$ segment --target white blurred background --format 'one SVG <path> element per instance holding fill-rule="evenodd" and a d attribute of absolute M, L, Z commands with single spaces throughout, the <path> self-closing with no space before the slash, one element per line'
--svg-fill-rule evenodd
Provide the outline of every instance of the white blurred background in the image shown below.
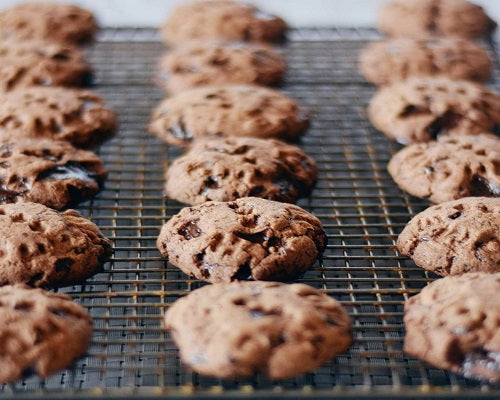
<path fill-rule="evenodd" d="M 374 26 L 378 7 L 386 0 L 247 0 L 268 12 L 279 14 L 292 26 L 300 27 L 323 26 Z M 183 2 L 183 0 L 72 0 L 68 1 L 91 9 L 95 12 L 102 26 L 157 26 L 164 20 L 169 10 L 176 4 Z M 500 0 L 474 0 L 474 2 L 483 6 L 491 17 L 500 23 Z M 4 8 L 10 5 L 21 2 L 17 0 L 0 0 L 0 8 Z"/>

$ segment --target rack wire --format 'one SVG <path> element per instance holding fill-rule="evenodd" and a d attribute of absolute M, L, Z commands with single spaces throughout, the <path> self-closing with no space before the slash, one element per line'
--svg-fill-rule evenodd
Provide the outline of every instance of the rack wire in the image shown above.
<path fill-rule="evenodd" d="M 410 218 L 427 207 L 427 203 L 411 197 L 397 188 L 386 171 L 386 163 L 399 146 L 374 130 L 367 120 L 364 109 L 375 90 L 357 73 L 357 54 L 366 41 L 377 37 L 375 31 L 354 29 L 293 29 L 289 40 L 281 49 L 289 64 L 288 76 L 280 90 L 292 96 L 310 110 L 314 123 L 299 145 L 317 161 L 320 171 L 317 187 L 309 198 L 300 201 L 299 205 L 320 217 L 328 234 L 329 244 L 321 264 L 317 263 L 299 281 L 320 289 L 337 299 L 347 308 L 352 319 L 354 343 L 350 350 L 313 372 L 282 381 L 272 381 L 259 377 L 237 380 L 222 380 L 199 376 L 181 365 L 176 347 L 162 327 L 162 314 L 176 299 L 203 285 L 163 261 L 154 244 L 162 223 L 182 208 L 182 204 L 164 198 L 162 191 L 164 167 L 182 151 L 166 145 L 145 131 L 150 113 L 164 95 L 151 83 L 157 60 L 164 50 L 153 29 L 104 29 L 99 41 L 88 51 L 96 71 L 95 88 L 119 114 L 120 132 L 98 150 L 109 172 L 105 188 L 95 199 L 80 206 L 78 210 L 94 221 L 114 243 L 114 255 L 101 272 L 81 285 L 61 289 L 89 310 L 94 320 L 94 332 L 88 354 L 73 367 L 42 381 L 34 377 L 1 389 L 0 397 L 30 397 L 93 398 L 103 396 L 146 398 L 195 396 L 272 398 L 287 397 L 387 398 L 392 397 L 500 397 L 499 388 L 436 369 L 403 354 L 403 302 L 435 278 L 398 253 L 395 244 L 398 234 Z"/>

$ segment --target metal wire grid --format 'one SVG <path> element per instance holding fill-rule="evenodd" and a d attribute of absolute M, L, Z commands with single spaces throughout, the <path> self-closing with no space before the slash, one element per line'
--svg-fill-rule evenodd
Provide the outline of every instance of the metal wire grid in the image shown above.
<path fill-rule="evenodd" d="M 263 397 L 288 395 L 317 397 L 333 395 L 351 397 L 373 396 L 382 393 L 386 396 L 465 396 L 474 392 L 474 397 L 499 395 L 498 389 L 430 367 L 402 353 L 403 336 L 402 303 L 435 278 L 398 254 L 395 245 L 397 235 L 412 216 L 428 205 L 405 194 L 397 188 L 386 171 L 386 164 L 398 146 L 374 130 L 367 121 L 364 109 L 374 91 L 356 71 L 357 54 L 367 39 L 375 37 L 373 31 L 346 30 L 296 30 L 282 50 L 290 63 L 287 78 L 281 90 L 295 98 L 312 112 L 314 123 L 299 145 L 317 161 L 320 171 L 318 184 L 312 195 L 298 204 L 321 218 L 330 240 L 322 264 L 318 263 L 299 280 L 324 291 L 340 301 L 351 313 L 355 342 L 349 351 L 309 374 L 282 381 L 270 381 L 260 377 L 235 381 L 202 377 L 181 366 L 176 348 L 161 327 L 162 314 L 176 299 L 201 285 L 162 260 L 155 246 L 156 237 L 163 222 L 181 209 L 181 204 L 165 199 L 162 194 L 163 172 L 168 162 L 181 154 L 181 150 L 166 146 L 145 131 L 150 112 L 164 95 L 151 84 L 157 58 L 164 51 L 153 30 L 107 29 L 89 54 L 96 70 L 96 89 L 119 114 L 120 128 L 117 136 L 101 147 L 100 153 L 109 172 L 105 189 L 92 201 L 84 204 L 78 209 L 94 221 L 114 243 L 114 255 L 103 271 L 82 285 L 62 289 L 91 312 L 94 322 L 94 333 L 88 355 L 73 368 L 42 381 L 32 378 L 2 390 L 1 396 L 59 395 L 67 398 L 87 393 L 91 397 L 113 393 L 125 396 L 203 395 L 217 397 L 224 395 Z"/>

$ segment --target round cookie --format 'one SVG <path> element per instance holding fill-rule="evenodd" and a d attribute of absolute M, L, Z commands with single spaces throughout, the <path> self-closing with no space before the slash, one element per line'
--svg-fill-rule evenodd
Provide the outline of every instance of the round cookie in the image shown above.
<path fill-rule="evenodd" d="M 286 65 L 284 59 L 269 47 L 250 45 L 240 43 L 216 44 L 199 43 L 173 49 L 161 59 L 157 76 L 157 83 L 168 92 L 174 94 L 193 87 L 233 84 L 249 84 L 272 85 L 279 83 L 282 79 L 285 72 Z"/>
<path fill-rule="evenodd" d="M 195 40 L 206 41 L 216 40 L 220 41 L 265 42 L 275 42 L 283 40 L 287 28 L 286 24 L 281 18 L 261 11 L 252 5 L 238 2 L 220 0 L 218 1 L 199 1 L 178 5 L 171 13 L 160 29 L 163 40 L 170 45 L 178 45 Z"/>
<path fill-rule="evenodd" d="M 63 43 L 82 44 L 92 40 L 97 29 L 97 25 L 93 15 L 90 11 L 84 9 L 74 5 L 48 2 L 27 2 L 12 6 L 0 12 L 0 39 L 12 38 L 21 39 L 39 39 Z"/>
<path fill-rule="evenodd" d="M 478 135 L 445 136 L 436 141 L 421 143 L 415 143 L 405 147 L 393 156 L 388 165 L 388 171 L 400 188 L 417 197 L 426 198 L 435 203 L 439 203 L 470 196 L 500 196 L 500 140 L 496 136 L 485 134 Z"/>
<path fill-rule="evenodd" d="M 311 191 L 316 181 L 317 175 L 316 163 L 299 148 L 276 140 L 266 139 L 230 137 L 232 138 L 201 139 L 195 142 L 185 155 L 175 160 L 165 172 L 165 193 L 169 197 L 188 204 L 198 204 L 208 201 L 228 201 L 243 197 L 252 196 L 293 203 L 299 198 L 307 196 Z"/>
<path fill-rule="evenodd" d="M 76 360 L 85 354 L 89 345 L 92 332 L 92 322 L 87 310 L 73 302 L 70 297 L 64 294 L 47 292 L 41 289 L 32 289 L 24 285 L 15 285 L 0 287 L 0 383 L 10 383 L 34 374 L 44 378 L 64 368 L 68 367 Z"/>
<path fill-rule="evenodd" d="M 441 368 L 465 375 L 466 377 L 500 382 L 500 296 L 500 273 L 491 274 L 471 273 L 456 277 L 447 277 L 433 282 L 406 302 L 404 320 L 406 333 L 404 343 L 404 351 L 409 354 Z"/>
<path fill-rule="evenodd" d="M 470 197 L 434 205 L 416 215 L 407 225 L 398 237 L 397 246 L 402 255 L 410 256 L 418 266 L 442 276 L 451 275 L 459 275 L 469 272 L 482 272 L 493 273 L 500 272 L 500 198 Z"/>
<path fill-rule="evenodd" d="M 296 140 L 309 127 L 309 119 L 305 111 L 292 99 L 272 89 L 257 86 L 243 85 L 224 86 L 190 89 L 164 100 L 154 111 L 149 126 L 151 132 L 171 145 L 187 146 L 195 139 L 205 137 L 218 137 L 237 136 L 280 139 L 290 141 Z"/>
<path fill-rule="evenodd" d="M 351 343 L 350 320 L 346 311 L 337 301 L 316 289 L 303 284 L 282 284 L 274 282 L 239 282 L 205 286 L 176 301 L 165 315 L 165 327 L 170 329 L 174 340 L 180 350 L 181 359 L 194 370 L 202 374 L 225 378 L 245 377 L 258 373 L 273 379 L 283 379 L 311 371 L 347 349 Z"/>
<path fill-rule="evenodd" d="M 62 212 L 58 212 L 40 204 L 26 202 L 21 204 L 10 204 L 0 205 L 0 236 L 3 240 L 0 244 L 0 285 L 22 283 L 37 287 L 54 287 L 65 286 L 79 282 L 98 272 L 101 265 L 111 254 L 111 244 L 95 224 L 83 217 L 76 210 L 69 210 Z"/>
<path fill-rule="evenodd" d="M 496 24 L 485 12 L 482 7 L 464 0 L 393 0 L 384 4 L 379 11 L 378 29 L 387 36 L 402 37 L 421 37 L 430 35 L 441 36 L 454 36 L 468 38 L 474 38 L 489 34 L 496 28 Z"/>
<path fill-rule="evenodd" d="M 500 123 L 500 96 L 490 91 L 482 85 L 467 81 L 454 80 L 442 77 L 414 77 L 405 81 L 396 83 L 382 88 L 376 93 L 368 107 L 368 115 L 373 125 L 389 137 L 403 144 L 433 140 L 443 135 L 473 135 L 486 132 L 494 131 Z"/>
<path fill-rule="evenodd" d="M 297 206 L 248 196 L 231 202 L 207 202 L 200 205 L 182 209 L 179 213 L 170 218 L 162 228 L 157 241 L 157 246 L 163 256 L 188 275 L 210 282 L 229 282 L 237 280 L 290 280 L 305 272 L 323 252 L 326 246 L 327 238 L 320 221 L 313 215 Z"/>
<path fill-rule="evenodd" d="M 91 75 L 91 68 L 85 59 L 82 51 L 76 47 L 54 43 L 34 40 L 19 41 L 13 40 L 2 40 L 0 44 L 0 91 L 8 91 L 28 86 L 80 86 L 88 82 Z"/>
<path fill-rule="evenodd" d="M 6 139 L 23 137 L 36 138 L 48 138 L 67 141 L 79 147 L 84 147 L 94 145 L 110 136 L 116 128 L 116 117 L 114 113 L 105 107 L 102 98 L 88 91 L 83 90 L 53 87 L 29 87 L 3 94 L 0 98 L 0 139 Z"/>
<path fill-rule="evenodd" d="M 61 209 L 89 199 L 100 189 L 106 175 L 106 171 L 101 160 L 92 152 L 77 149 L 67 142 L 42 139 L 34 141 L 28 138 L 20 138 L 16 140 L 10 139 L 0 139 L 0 203 L 33 202 L 40 203 L 52 208 Z"/>
<path fill-rule="evenodd" d="M 441 75 L 453 79 L 465 79 L 481 81 L 487 80 L 490 76 L 492 67 L 492 61 L 487 51 L 470 41 L 465 39 L 449 37 L 445 38 L 420 39 L 402 38 L 390 39 L 371 43 L 362 50 L 360 56 L 360 70 L 367 80 L 376 85 L 384 85 L 394 82 L 404 80 L 412 76 L 436 76 Z"/>

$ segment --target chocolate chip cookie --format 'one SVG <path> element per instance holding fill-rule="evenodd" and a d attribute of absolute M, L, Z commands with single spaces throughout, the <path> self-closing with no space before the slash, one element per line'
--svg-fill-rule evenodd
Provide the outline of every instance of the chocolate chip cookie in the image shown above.
<path fill-rule="evenodd" d="M 458 277 L 448 277 L 435 281 L 423 289 L 421 293 L 409 299 L 405 304 L 405 313 L 404 320 L 406 333 L 404 344 L 405 352 L 440 368 L 449 370 L 473 378 L 500 382 L 500 296 L 500 274 L 469 273 Z"/>
<path fill-rule="evenodd" d="M 493 273 L 500 272 L 500 198 L 474 197 L 470 197 L 443 203 L 429 208 L 418 214 L 411 220 L 398 237 L 397 244 L 398 248 L 402 254 L 411 257 L 418 266 L 442 276 L 451 275 L 459 275 L 469 272 L 482 272 Z"/>
<path fill-rule="evenodd" d="M 487 51 L 470 41 L 465 39 L 448 37 L 444 38 L 421 39 L 399 38 L 370 43 L 362 51 L 360 55 L 360 70 L 367 80 L 377 85 L 384 85 L 406 79 L 412 76 L 445 76 L 452 79 L 465 79 L 483 81 L 490 77 L 492 65 L 492 61 Z"/>
<path fill-rule="evenodd" d="M 414 143 L 404 148 L 394 155 L 388 165 L 388 171 L 400 188 L 417 197 L 426 198 L 435 203 L 439 203 L 470 196 L 500 196 L 500 139 L 493 135 L 479 134 L 480 135 L 443 136 L 437 141 L 432 141 L 424 143 Z"/>
<path fill-rule="evenodd" d="M 10 92 L 0 96 L 0 138 L 10 139 L 22 137 L 37 138 L 47 138 L 67 141 L 79 147 L 85 147 L 94 145 L 109 137 L 114 131 L 116 127 L 116 117 L 114 113 L 105 107 L 102 98 L 88 91 L 83 90 L 53 87 L 29 87 Z"/>
<path fill-rule="evenodd" d="M 369 117 L 373 125 L 389 137 L 403 144 L 433 140 L 443 135 L 474 135 L 480 133 L 495 131 L 500 123 L 500 96 L 481 85 L 469 81 L 455 80 L 442 77 L 414 77 L 405 81 L 395 83 L 380 89 L 373 98 L 368 108 Z"/>
<path fill-rule="evenodd" d="M 75 205 L 92 197 L 101 187 L 106 174 L 102 161 L 92 152 L 77 149 L 67 142 L 44 139 L 33 140 L 29 138 L 20 138 L 16 140 L 8 139 L 0 139 L 0 203 L 33 202 L 40 203 L 52 208 L 61 209 L 71 205 Z"/>
<path fill-rule="evenodd" d="M 188 146 L 194 139 L 205 137 L 218 137 L 237 136 L 280 139 L 290 141 L 296 140 L 309 127 L 309 119 L 307 113 L 292 99 L 272 89 L 257 86 L 243 85 L 213 87 L 190 89 L 164 100 L 154 111 L 148 129 L 154 134 L 170 144 L 180 146 Z"/>
<path fill-rule="evenodd" d="M 174 340 L 180 350 L 182 360 L 194 370 L 202 374 L 226 378 L 242 377 L 261 374 L 273 379 L 283 379 L 313 370 L 336 355 L 345 351 L 351 343 L 350 320 L 346 311 L 337 301 L 316 289 L 303 284 L 282 284 L 274 282 L 239 282 L 206 286 L 175 302 L 165 315 L 165 327 L 171 331 Z"/>
<path fill-rule="evenodd" d="M 379 30 L 386 35 L 400 37 L 422 37 L 431 35 L 436 36 L 455 36 L 469 38 L 474 38 L 485 35 L 491 34 L 496 27 L 496 23 L 486 14 L 482 7 L 463 0 L 392 0 L 383 5 L 380 11 L 378 25 Z"/>
<path fill-rule="evenodd" d="M 320 222 L 315 216 L 297 206 L 248 196 L 231 202 L 207 202 L 200 205 L 182 209 L 163 226 L 157 241 L 157 246 L 164 257 L 187 274 L 209 282 L 229 282 L 237 280 L 290 280 L 303 273 L 311 266 L 322 253 L 326 246 L 327 238 Z"/>
<path fill-rule="evenodd" d="M 173 94 L 178 93 L 189 88 L 212 85 L 241 84 L 249 84 L 272 85 L 279 83 L 282 79 L 286 68 L 284 59 L 277 53 L 268 47 L 238 43 L 218 44 L 212 44 L 203 42 L 174 49 L 170 51 L 161 59 L 157 76 L 157 83 L 168 92 Z"/>
<path fill-rule="evenodd" d="M 15 40 L 2 40 L 0 44 L 0 91 L 8 91 L 28 86 L 80 86 L 90 81 L 91 69 L 80 49 L 72 46 L 34 40 L 19 41 Z"/>
<path fill-rule="evenodd" d="M 84 218 L 76 210 L 68 210 L 62 213 L 53 210 L 43 205 L 34 203 L 0 205 L 0 236 L 3 240 L 0 244 L 0 285 L 22 283 L 37 287 L 53 287 L 64 286 L 79 282 L 96 273 L 102 264 L 111 255 L 111 247 L 110 243 L 95 224 Z"/>
<path fill-rule="evenodd" d="M 262 42 L 277 42 L 283 39 L 287 27 L 285 22 L 279 17 L 263 12 L 252 5 L 233 1 L 218 0 L 220 1 L 199 1 L 178 5 L 171 13 L 161 28 L 160 32 L 164 41 L 172 45 L 179 45 L 193 40 L 206 41 L 211 41 L 215 40 L 222 41 Z"/>
<path fill-rule="evenodd" d="M 74 5 L 48 2 L 27 2 L 12 6 L 0 12 L 0 38 L 3 39 L 17 38 L 22 40 L 27 39 L 41 39 L 56 42 L 82 44 L 92 40 L 97 29 L 97 25 L 93 15 L 90 11 L 84 9 Z"/>
<path fill-rule="evenodd" d="M 41 289 L 32 289 L 24 285 L 15 285 L 0 287 L 0 383 L 10 383 L 34 374 L 44 378 L 57 371 L 70 366 L 74 361 L 86 353 L 92 332 L 92 322 L 87 310 L 73 302 L 70 297 L 64 294 L 47 292 Z"/>
<path fill-rule="evenodd" d="M 316 163 L 299 148 L 280 141 L 269 139 L 245 138 L 232 137 L 233 138 L 202 139 L 196 141 L 185 155 L 175 160 L 167 170 L 165 176 L 165 192 L 167 196 L 188 204 L 199 204 L 210 200 L 221 201 L 235 200 L 242 197 L 252 196 L 293 203 L 300 197 L 305 197 L 310 193 L 316 181 L 317 175 Z"/>

